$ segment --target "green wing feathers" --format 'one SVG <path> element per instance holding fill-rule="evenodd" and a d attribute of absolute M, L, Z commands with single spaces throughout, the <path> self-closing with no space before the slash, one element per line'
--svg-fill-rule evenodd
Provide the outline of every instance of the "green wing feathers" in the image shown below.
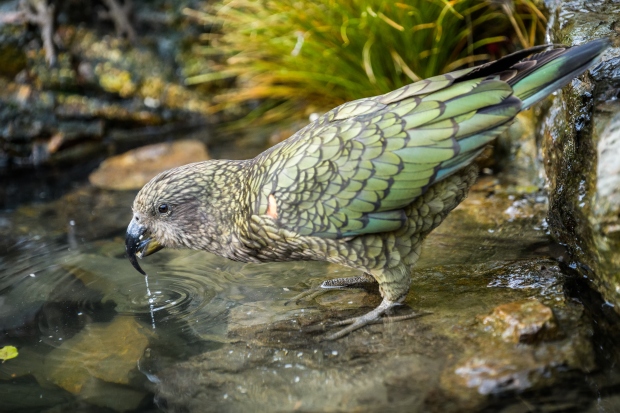
<path fill-rule="evenodd" d="M 257 171 L 254 180 L 258 194 L 255 204 L 255 213 L 266 214 L 270 195 L 276 200 L 279 226 L 303 235 L 337 238 L 397 230 L 406 218 L 402 209 L 424 193 L 427 188 L 470 164 L 487 144 L 505 130 L 520 111 L 543 98 L 587 69 L 608 45 L 609 41 L 599 40 L 577 47 L 565 49 L 554 49 L 528 57 L 532 52 L 523 51 L 485 65 L 423 80 L 384 95 L 350 102 L 332 110 L 287 140 L 256 159 Z"/>

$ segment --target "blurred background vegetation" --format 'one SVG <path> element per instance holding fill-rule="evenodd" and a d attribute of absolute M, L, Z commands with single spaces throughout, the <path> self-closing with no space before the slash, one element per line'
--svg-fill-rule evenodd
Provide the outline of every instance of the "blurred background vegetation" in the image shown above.
<path fill-rule="evenodd" d="M 147 144 L 176 140 L 189 135 L 204 142 L 217 158 L 223 145 L 234 146 L 232 156 L 251 157 L 305 125 L 312 114 L 320 114 L 344 102 L 387 92 L 420 79 L 485 62 L 544 41 L 546 21 L 543 0 L 151 0 L 147 1 L 117 0 L 0 0 L 0 176 L 10 170 L 45 165 L 77 165 L 88 159 L 90 171 L 105 157 Z"/>
<path fill-rule="evenodd" d="M 202 10 L 185 10 L 186 14 L 203 21 L 209 29 L 191 50 L 205 59 L 186 79 L 187 85 L 227 84 L 214 98 L 213 111 L 230 110 L 246 115 L 242 124 L 255 121 L 267 123 L 284 119 L 305 118 L 314 112 L 322 112 L 350 100 L 385 93 L 420 79 L 483 63 L 519 49 L 543 43 L 546 21 L 541 2 L 529 0 L 413 0 L 405 1 L 363 0 L 225 0 L 211 3 Z"/>

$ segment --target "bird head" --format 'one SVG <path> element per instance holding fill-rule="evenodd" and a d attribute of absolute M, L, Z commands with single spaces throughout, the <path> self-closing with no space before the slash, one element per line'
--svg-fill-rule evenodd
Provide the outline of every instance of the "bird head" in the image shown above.
<path fill-rule="evenodd" d="M 137 258 L 143 258 L 156 252 L 165 247 L 172 248 L 194 248 L 193 241 L 190 235 L 203 215 L 201 197 L 206 192 L 203 183 L 205 177 L 199 173 L 204 168 L 200 168 L 200 162 L 183 166 L 166 171 L 155 177 L 140 190 L 133 203 L 133 216 L 126 232 L 126 251 L 129 259 L 134 268 L 141 273 L 145 274 L 138 263 Z"/>

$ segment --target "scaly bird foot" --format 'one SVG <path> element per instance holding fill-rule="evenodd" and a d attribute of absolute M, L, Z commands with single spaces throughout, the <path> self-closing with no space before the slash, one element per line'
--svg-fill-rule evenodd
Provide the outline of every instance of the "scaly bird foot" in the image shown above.
<path fill-rule="evenodd" d="M 322 282 L 319 286 L 308 289 L 293 297 L 285 302 L 284 305 L 287 305 L 292 302 L 298 303 L 301 301 L 310 301 L 316 297 L 335 289 L 353 289 L 366 288 L 375 284 L 376 284 L 376 280 L 370 275 L 365 273 L 361 275 L 353 277 L 345 277 L 332 279 Z"/>
<path fill-rule="evenodd" d="M 418 317 L 424 315 L 431 314 L 429 313 L 414 313 L 386 318 L 382 318 L 382 315 L 389 312 L 401 303 L 391 301 L 384 298 L 382 302 L 378 307 L 366 314 L 356 317 L 339 321 L 328 326 L 329 327 L 334 327 L 348 325 L 347 327 L 336 332 L 321 339 L 321 341 L 334 340 L 338 339 L 350 333 L 351 332 L 367 325 L 400 321 Z"/>

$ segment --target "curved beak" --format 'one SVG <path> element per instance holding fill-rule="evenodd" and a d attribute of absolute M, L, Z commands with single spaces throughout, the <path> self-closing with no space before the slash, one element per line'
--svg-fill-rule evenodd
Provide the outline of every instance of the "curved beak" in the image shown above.
<path fill-rule="evenodd" d="M 127 229 L 126 236 L 126 250 L 128 258 L 134 268 L 143 275 L 147 275 L 141 268 L 136 258 L 141 258 L 150 255 L 160 250 L 164 247 L 151 237 L 146 228 L 142 225 L 140 225 L 138 220 L 132 219 Z"/>

